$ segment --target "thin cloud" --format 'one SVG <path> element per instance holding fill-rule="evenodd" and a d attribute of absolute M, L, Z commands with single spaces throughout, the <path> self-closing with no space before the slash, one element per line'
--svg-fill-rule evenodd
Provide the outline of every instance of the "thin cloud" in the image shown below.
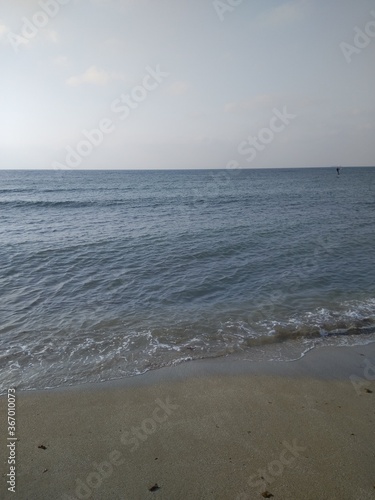
<path fill-rule="evenodd" d="M 182 81 L 175 81 L 175 82 L 171 84 L 168 88 L 169 93 L 172 95 L 176 96 L 180 96 L 184 94 L 188 91 L 190 86 L 188 82 Z"/>
<path fill-rule="evenodd" d="M 102 86 L 106 85 L 110 82 L 116 80 L 120 80 L 126 83 L 130 82 L 129 81 L 129 77 L 121 73 L 111 72 L 113 73 L 108 73 L 108 72 L 98 68 L 94 65 L 89 68 L 83 73 L 79 75 L 72 76 L 66 80 L 66 84 L 72 87 L 77 87 L 81 85 L 98 85 Z"/>
<path fill-rule="evenodd" d="M 266 108 L 270 108 L 274 105 L 275 101 L 275 96 L 268 94 L 262 94 L 254 97 L 250 99 L 243 100 L 230 102 L 225 105 L 224 109 L 226 113 L 231 113 L 247 111 L 252 111 L 261 109 Z"/>
<path fill-rule="evenodd" d="M 91 0 L 91 1 L 94 5 L 105 6 L 111 6 L 116 8 L 120 10 L 126 10 L 136 5 L 136 0 Z M 137 0 L 138 2 L 141 0 Z"/>
<path fill-rule="evenodd" d="M 306 2 L 305 0 L 301 0 L 297 1 L 290 1 L 280 6 L 270 9 L 263 13 L 259 17 L 259 22 L 263 25 L 274 27 L 281 25 L 288 24 L 300 20 L 304 15 L 304 9 Z"/>
<path fill-rule="evenodd" d="M 4 41 L 5 43 L 14 45 L 18 51 L 18 46 L 23 49 L 29 49 L 37 47 L 40 41 L 56 44 L 59 42 L 59 35 L 55 30 L 48 28 L 41 29 L 36 31 L 36 35 L 31 38 L 27 38 L 21 33 L 13 33 L 10 28 L 6 26 L 0 22 L 0 41 Z M 10 39 L 9 37 L 13 37 Z"/>
<path fill-rule="evenodd" d="M 56 31 L 51 29 L 44 29 L 43 32 L 45 39 L 53 43 L 56 43 L 60 40 Z"/>
<path fill-rule="evenodd" d="M 63 55 L 59 55 L 61 56 L 56 57 L 52 60 L 53 64 L 60 67 L 65 68 L 68 66 L 69 62 L 68 57 Z"/>
<path fill-rule="evenodd" d="M 89 68 L 83 73 L 79 75 L 70 77 L 66 80 L 67 85 L 74 87 L 86 84 L 97 85 L 103 86 L 107 84 L 111 81 L 115 79 L 122 78 L 117 75 L 109 73 L 103 70 L 99 69 L 94 65 Z"/>
<path fill-rule="evenodd" d="M 0 22 L 0 40 L 5 37 L 5 36 L 10 30 L 7 26 L 1 23 L 1 20 Z"/>

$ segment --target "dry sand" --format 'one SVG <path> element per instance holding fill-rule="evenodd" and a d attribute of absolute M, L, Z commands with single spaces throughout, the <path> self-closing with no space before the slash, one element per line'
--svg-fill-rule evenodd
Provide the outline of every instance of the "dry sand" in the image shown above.
<path fill-rule="evenodd" d="M 375 499 L 375 370 L 375 344 L 351 348 L 327 348 L 311 352 L 301 360 L 289 363 L 249 363 L 229 360 L 193 362 L 117 382 L 46 391 L 17 393 L 16 494 L 8 492 L 6 482 L 8 450 L 6 446 L 6 399 L 2 397 L 0 414 L 2 475 L 0 487 L 0 498 L 53 500 L 66 498 L 178 500 L 213 499 L 237 500 L 270 498 L 288 500 L 360 500 Z"/>

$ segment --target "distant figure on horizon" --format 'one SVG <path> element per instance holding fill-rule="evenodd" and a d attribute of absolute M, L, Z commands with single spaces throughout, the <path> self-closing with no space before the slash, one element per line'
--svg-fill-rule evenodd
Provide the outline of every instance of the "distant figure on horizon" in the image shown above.
<path fill-rule="evenodd" d="M 337 173 L 337 175 L 340 175 L 340 171 L 341 167 L 337 167 L 336 169 Z"/>

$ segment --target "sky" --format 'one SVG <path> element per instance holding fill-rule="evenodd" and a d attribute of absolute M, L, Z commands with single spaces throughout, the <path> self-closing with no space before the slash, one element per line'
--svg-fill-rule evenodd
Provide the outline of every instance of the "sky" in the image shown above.
<path fill-rule="evenodd" d="M 340 165 L 345 166 L 374 166 L 375 159 L 375 0 L 87 0 L 0 0 L 0 169 L 159 169 L 305 167 Z"/>

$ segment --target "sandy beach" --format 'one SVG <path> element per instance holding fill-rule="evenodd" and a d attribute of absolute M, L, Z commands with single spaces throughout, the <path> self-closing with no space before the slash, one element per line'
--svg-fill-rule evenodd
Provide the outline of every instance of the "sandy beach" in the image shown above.
<path fill-rule="evenodd" d="M 1 397 L 1 460 L 3 464 L 0 497 L 23 499 L 149 499 L 164 500 L 193 499 L 276 499 L 347 500 L 375 498 L 375 344 L 346 348 L 322 348 L 295 362 L 250 363 L 228 359 L 186 363 L 179 366 L 150 372 L 142 376 L 114 382 L 35 392 L 16 392 L 16 494 L 7 491 L 8 456 L 6 420 L 7 398 Z"/>

